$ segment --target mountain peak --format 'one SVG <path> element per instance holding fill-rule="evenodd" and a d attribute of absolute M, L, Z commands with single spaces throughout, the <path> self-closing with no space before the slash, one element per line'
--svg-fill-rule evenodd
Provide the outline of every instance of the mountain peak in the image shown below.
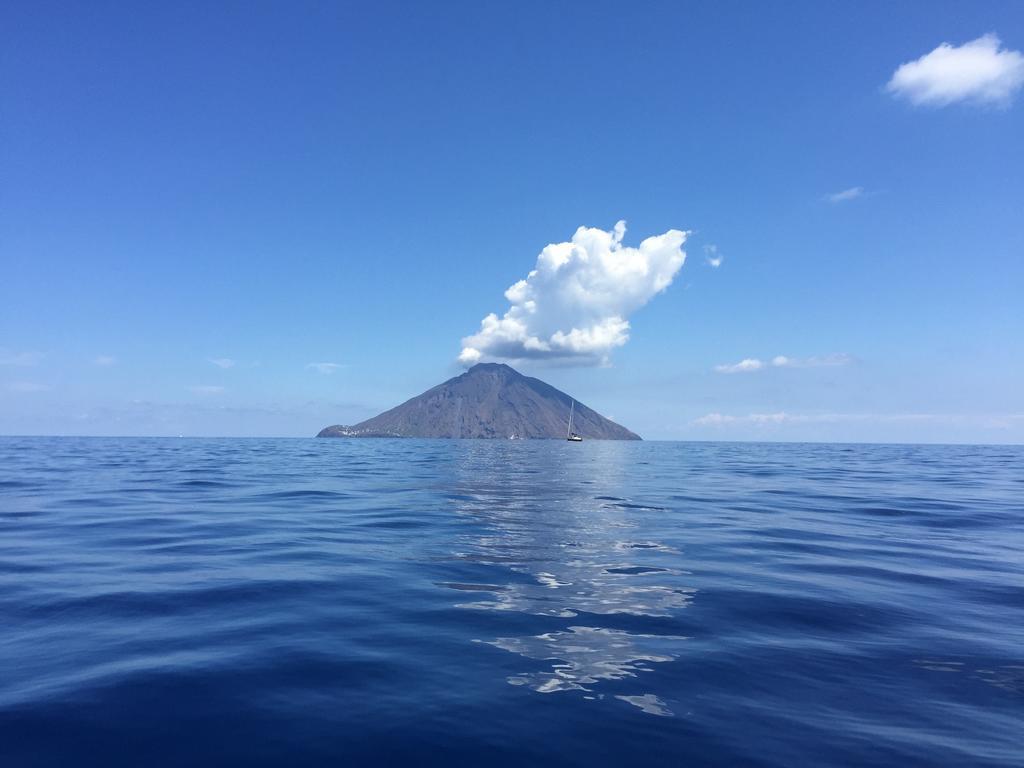
<path fill-rule="evenodd" d="M 465 373 L 476 375 L 487 373 L 495 373 L 508 376 L 523 376 L 520 373 L 507 364 L 501 363 L 477 363 L 469 368 Z"/>

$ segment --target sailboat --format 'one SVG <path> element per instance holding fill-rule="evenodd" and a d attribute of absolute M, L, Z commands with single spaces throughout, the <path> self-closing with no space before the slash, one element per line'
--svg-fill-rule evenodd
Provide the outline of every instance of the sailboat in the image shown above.
<path fill-rule="evenodd" d="M 571 405 L 567 435 L 567 440 L 573 442 L 581 442 L 583 438 L 572 431 L 572 425 L 575 401 L 573 400 Z"/>

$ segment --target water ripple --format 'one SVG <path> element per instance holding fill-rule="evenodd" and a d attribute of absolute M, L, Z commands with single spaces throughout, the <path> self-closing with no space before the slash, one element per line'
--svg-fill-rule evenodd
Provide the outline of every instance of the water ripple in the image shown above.
<path fill-rule="evenodd" d="M 4 766 L 396 763 L 489 764 L 783 766 L 1022 766 L 1024 698 L 1024 449 L 1010 447 L 621 443 L 545 441 L 231 440 L 0 438 L 0 761 Z"/>

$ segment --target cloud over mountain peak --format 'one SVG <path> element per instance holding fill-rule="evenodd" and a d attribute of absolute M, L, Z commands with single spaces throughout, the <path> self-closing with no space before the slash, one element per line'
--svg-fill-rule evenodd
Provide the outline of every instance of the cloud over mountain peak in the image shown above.
<path fill-rule="evenodd" d="M 597 228 L 579 227 L 570 241 L 547 245 L 539 255 L 534 270 L 506 290 L 505 295 L 511 306 L 500 318 L 495 312 L 484 317 L 479 332 L 463 339 L 459 361 L 468 366 L 485 359 L 561 359 L 589 365 L 606 363 L 612 350 L 625 344 L 629 338 L 629 316 L 670 285 L 687 257 L 682 247 L 689 233 L 674 229 L 646 239 L 636 248 L 622 245 L 626 224 L 620 220 L 610 232 Z"/>

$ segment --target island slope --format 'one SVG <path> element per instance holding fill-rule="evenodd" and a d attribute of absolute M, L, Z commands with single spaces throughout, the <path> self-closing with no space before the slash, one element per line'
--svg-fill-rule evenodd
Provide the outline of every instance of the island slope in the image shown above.
<path fill-rule="evenodd" d="M 573 398 L 539 379 L 524 376 L 505 364 L 482 363 L 402 404 L 363 422 L 352 426 L 336 425 L 323 429 L 317 437 L 409 437 L 432 438 L 521 438 L 526 439 L 565 438 L 570 407 Z M 572 430 L 586 439 L 639 440 L 639 436 L 576 400 Z"/>

